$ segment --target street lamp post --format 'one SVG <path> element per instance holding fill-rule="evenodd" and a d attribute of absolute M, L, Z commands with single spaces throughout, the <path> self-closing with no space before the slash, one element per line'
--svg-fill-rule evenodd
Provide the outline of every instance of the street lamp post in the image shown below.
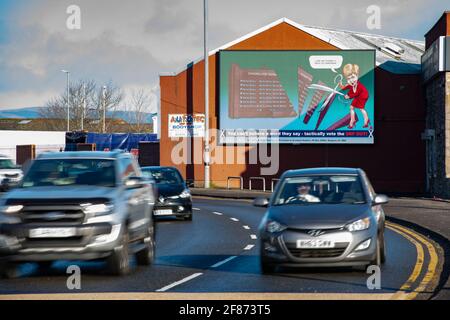
<path fill-rule="evenodd" d="M 86 90 L 86 85 L 84 82 L 83 87 L 83 104 L 81 116 L 81 131 L 84 131 L 84 123 L 86 107 L 87 103 Z"/>
<path fill-rule="evenodd" d="M 103 133 L 106 133 L 106 93 L 107 87 L 105 86 L 103 86 L 102 94 L 103 110 L 103 124 L 102 129 Z"/>
<path fill-rule="evenodd" d="M 70 72 L 66 70 L 60 70 L 64 73 L 66 73 L 67 77 L 67 132 L 71 131 L 70 130 Z"/>
<path fill-rule="evenodd" d="M 209 129 L 209 61 L 208 38 L 208 0 L 204 0 L 204 65 L 205 69 L 204 74 L 205 80 L 204 84 L 205 98 L 205 124 L 204 147 L 204 161 L 205 165 L 204 170 L 204 188 L 210 188 L 210 152 Z"/>

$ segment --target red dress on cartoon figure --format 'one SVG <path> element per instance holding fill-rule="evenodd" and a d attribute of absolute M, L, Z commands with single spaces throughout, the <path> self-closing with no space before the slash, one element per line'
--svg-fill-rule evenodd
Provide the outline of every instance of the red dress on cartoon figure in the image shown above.
<path fill-rule="evenodd" d="M 356 86 L 356 90 L 355 92 L 353 88 L 354 87 L 349 84 L 345 86 L 342 90 L 348 90 L 347 94 L 350 99 L 353 99 L 352 104 L 353 107 L 360 109 L 364 109 L 369 97 L 369 93 L 365 86 L 359 81 L 358 80 Z"/>
<path fill-rule="evenodd" d="M 348 90 L 347 94 L 345 95 L 345 99 L 352 100 L 350 108 L 350 123 L 348 127 L 350 130 L 354 127 L 356 120 L 355 113 L 355 109 L 359 109 L 364 118 L 364 123 L 363 127 L 366 128 L 370 125 L 370 120 L 366 111 L 365 106 L 368 100 L 369 96 L 369 92 L 365 87 L 359 80 L 359 66 L 355 64 L 346 64 L 343 69 L 343 75 L 347 80 L 348 84 L 344 86 L 342 83 L 339 83 L 340 88 L 343 90 Z"/>

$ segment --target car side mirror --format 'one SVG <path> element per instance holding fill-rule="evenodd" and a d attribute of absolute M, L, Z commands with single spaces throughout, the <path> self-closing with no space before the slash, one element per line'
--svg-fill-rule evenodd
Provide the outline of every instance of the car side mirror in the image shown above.
<path fill-rule="evenodd" d="M 372 205 L 380 205 L 385 204 L 389 202 L 389 198 L 385 195 L 381 194 L 378 195 L 377 194 L 372 202 Z"/>
<path fill-rule="evenodd" d="M 254 198 L 253 204 L 254 206 L 259 207 L 268 207 L 269 203 L 269 199 L 268 199 L 264 197 L 259 197 L 255 199 Z"/>
<path fill-rule="evenodd" d="M 143 178 L 141 177 L 136 176 L 132 176 L 128 178 L 127 178 L 125 182 L 125 186 L 129 189 L 138 188 L 142 187 L 145 183 Z"/>

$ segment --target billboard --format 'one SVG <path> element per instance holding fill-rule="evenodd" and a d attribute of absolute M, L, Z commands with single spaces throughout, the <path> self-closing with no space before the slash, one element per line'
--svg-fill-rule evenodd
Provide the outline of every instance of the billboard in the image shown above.
<path fill-rule="evenodd" d="M 219 115 L 220 143 L 341 143 L 370 144 L 374 143 L 374 84 L 375 50 L 340 50 L 338 51 L 220 51 Z"/>
<path fill-rule="evenodd" d="M 205 114 L 168 114 L 168 134 L 169 138 L 176 138 L 199 137 L 204 137 L 205 129 Z"/>

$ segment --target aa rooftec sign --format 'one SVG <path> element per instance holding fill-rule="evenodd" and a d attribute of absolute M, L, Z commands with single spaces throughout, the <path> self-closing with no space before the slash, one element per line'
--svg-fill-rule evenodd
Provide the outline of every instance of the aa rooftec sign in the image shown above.
<path fill-rule="evenodd" d="M 337 143 L 370 144 L 374 143 L 374 84 L 375 50 L 342 50 L 338 51 L 220 51 L 220 113 L 219 117 L 220 143 Z"/>
<path fill-rule="evenodd" d="M 168 134 L 170 138 L 176 138 L 199 137 L 204 137 L 205 129 L 205 114 L 169 114 L 168 121 Z"/>

